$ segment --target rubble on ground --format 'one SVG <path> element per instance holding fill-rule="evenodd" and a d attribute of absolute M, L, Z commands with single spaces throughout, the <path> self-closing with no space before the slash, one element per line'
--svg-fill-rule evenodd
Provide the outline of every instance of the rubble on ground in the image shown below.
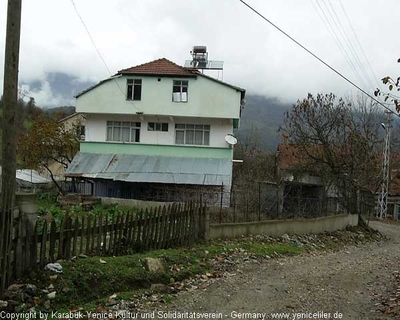
<path fill-rule="evenodd" d="M 266 255 L 255 255 L 242 248 L 247 244 L 255 243 L 262 244 L 293 244 L 304 249 L 305 253 L 314 255 L 321 254 L 325 251 L 338 249 L 348 245 L 358 245 L 368 242 L 377 242 L 383 240 L 384 236 L 377 232 L 354 228 L 349 230 L 330 233 L 323 233 L 316 235 L 309 234 L 303 235 L 290 235 L 286 234 L 280 237 L 273 237 L 266 235 L 249 236 L 231 240 L 219 240 L 212 243 L 221 247 L 217 254 L 213 254 L 206 250 L 204 252 L 204 262 L 210 271 L 203 274 L 199 274 L 181 281 L 177 281 L 172 277 L 168 284 L 157 283 L 151 284 L 150 288 L 139 293 L 126 300 L 121 300 L 117 294 L 110 296 L 97 306 L 98 311 L 133 310 L 140 312 L 153 305 L 168 303 L 171 294 L 176 294 L 183 291 L 190 292 L 197 290 L 206 290 L 214 283 L 222 278 L 231 277 L 242 272 L 244 267 L 248 264 L 261 264 L 263 260 L 282 258 L 284 256 L 276 252 Z M 51 311 L 52 300 L 57 299 L 57 294 L 52 284 L 48 285 L 40 290 L 28 284 L 18 284 L 12 286 L 3 300 L 0 300 L 0 310 L 19 311 L 35 310 L 39 303 L 42 310 Z M 148 257 L 142 260 L 143 267 L 150 272 L 163 274 L 167 272 L 165 259 Z M 173 264 L 168 271 L 173 275 L 187 267 L 183 264 Z M 394 302 L 390 300 L 385 305 L 385 311 L 394 309 Z M 399 284 L 396 293 L 400 299 L 400 275 L 396 274 Z M 49 282 L 56 281 L 60 275 L 49 275 Z M 71 311 L 82 311 L 78 307 L 71 306 Z M 62 269 L 57 264 L 57 268 L 46 268 L 53 271 Z"/>
<path fill-rule="evenodd" d="M 385 314 L 396 316 L 396 318 L 400 318 L 400 271 L 395 271 L 392 276 L 393 280 L 393 287 L 389 289 L 388 293 L 383 295 L 381 294 L 376 296 L 375 299 L 377 300 L 376 307 L 377 305 L 377 310 Z"/>

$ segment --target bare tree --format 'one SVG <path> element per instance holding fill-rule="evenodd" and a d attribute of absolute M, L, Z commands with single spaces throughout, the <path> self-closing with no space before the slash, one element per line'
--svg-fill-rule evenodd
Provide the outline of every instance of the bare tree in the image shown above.
<path fill-rule="evenodd" d="M 385 102 L 389 101 L 394 104 L 395 108 L 396 108 L 397 112 L 400 112 L 400 77 L 394 78 L 393 78 L 389 76 L 385 76 L 385 77 L 381 79 L 382 83 L 386 86 L 387 86 L 388 91 L 386 92 L 381 91 L 378 87 L 374 92 L 374 96 L 380 96 L 384 97 Z M 400 63 L 400 57 L 396 62 Z"/>
<path fill-rule="evenodd" d="M 233 170 L 233 176 L 234 184 L 238 185 L 247 186 L 247 187 L 252 185 L 259 181 L 274 180 L 275 170 L 275 154 L 273 154 L 261 147 L 262 143 L 262 136 L 258 128 L 253 126 L 250 131 L 242 141 L 240 139 L 234 150 L 234 158 L 236 159 L 243 160 L 243 163 L 235 163 Z"/>
<path fill-rule="evenodd" d="M 296 157 L 300 158 L 297 162 L 302 170 L 309 172 L 322 178 L 327 187 L 333 185 L 339 194 L 348 198 L 355 190 L 368 189 L 375 184 L 379 173 L 379 165 L 380 159 L 378 155 L 381 140 L 379 135 L 380 119 L 383 115 L 374 104 L 365 99 L 358 98 L 354 104 L 341 98 L 336 98 L 335 94 L 319 94 L 315 96 L 309 94 L 307 98 L 300 100 L 285 115 L 284 123 L 280 130 L 288 132 L 291 143 L 296 145 Z"/>

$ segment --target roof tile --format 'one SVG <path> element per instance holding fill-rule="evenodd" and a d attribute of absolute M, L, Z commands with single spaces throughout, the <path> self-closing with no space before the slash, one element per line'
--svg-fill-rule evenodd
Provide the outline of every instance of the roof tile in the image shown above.
<path fill-rule="evenodd" d="M 318 146 L 309 146 L 305 147 L 300 145 L 283 143 L 278 145 L 277 164 L 280 169 L 287 170 L 292 170 L 303 169 L 309 166 L 311 161 L 308 152 L 314 154 L 321 152 L 321 148 Z"/>
<path fill-rule="evenodd" d="M 163 75 L 186 76 L 193 76 L 196 74 L 186 68 L 180 66 L 165 58 L 160 59 L 156 60 L 143 64 L 125 69 L 119 70 L 117 74 L 137 74 L 144 75 L 142 74 L 157 75 Z"/>

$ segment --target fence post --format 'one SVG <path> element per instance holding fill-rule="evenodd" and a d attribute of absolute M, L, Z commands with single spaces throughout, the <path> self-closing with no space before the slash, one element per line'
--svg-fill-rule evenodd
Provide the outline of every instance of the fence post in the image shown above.
<path fill-rule="evenodd" d="M 261 219 L 261 182 L 258 182 L 258 221 L 262 220 Z"/>
<path fill-rule="evenodd" d="M 246 211 L 245 218 L 245 222 L 248 222 L 249 219 L 248 218 L 249 210 L 248 205 L 249 207 L 249 202 L 248 195 L 246 192 Z"/>
<path fill-rule="evenodd" d="M 12 250 L 14 254 L 13 260 L 14 262 L 14 269 L 13 276 L 15 275 L 16 279 L 20 278 L 24 270 L 23 271 L 23 266 L 22 262 L 24 257 L 23 248 L 23 234 L 25 229 L 26 231 L 26 228 L 23 217 L 23 214 L 19 209 L 18 214 L 18 224 L 16 229 L 16 233 L 12 232 L 12 242 L 11 240 L 12 246 Z M 16 236 L 16 239 L 13 237 Z M 15 243 L 15 248 L 14 246 Z"/>
<path fill-rule="evenodd" d="M 284 192 L 285 187 L 283 183 L 281 185 L 281 183 L 277 185 L 277 190 L 276 188 L 277 194 L 277 214 L 278 218 L 282 218 L 283 214 L 284 204 L 284 199 L 285 195 Z"/>
<path fill-rule="evenodd" d="M 301 211 L 300 196 L 297 196 L 297 208 L 298 206 L 297 213 L 297 217 L 301 215 L 302 215 Z M 297 218 L 296 217 L 296 214 L 294 210 L 293 215 L 293 219 Z M 306 200 L 307 202 L 307 199 Z"/>
<path fill-rule="evenodd" d="M 46 262 L 46 252 L 47 236 L 47 232 L 48 222 L 46 221 L 44 221 L 43 225 L 41 241 L 40 242 L 40 260 L 39 265 L 41 268 L 45 266 Z"/>
<path fill-rule="evenodd" d="M 204 239 L 205 243 L 208 243 L 209 239 L 210 223 L 210 214 L 208 209 L 207 211 L 207 208 L 205 204 L 201 207 L 201 208 L 203 220 L 204 222 L 203 226 L 204 230 L 203 235 L 204 233 Z"/>
<path fill-rule="evenodd" d="M 233 222 L 236 223 L 236 202 L 235 191 L 232 191 L 233 205 L 233 211 L 234 209 L 233 216 Z"/>
<path fill-rule="evenodd" d="M 223 198 L 223 194 L 224 190 L 223 187 L 223 182 L 221 185 L 221 191 L 220 206 L 220 216 L 219 218 L 221 224 L 222 222 L 222 214 Z"/>

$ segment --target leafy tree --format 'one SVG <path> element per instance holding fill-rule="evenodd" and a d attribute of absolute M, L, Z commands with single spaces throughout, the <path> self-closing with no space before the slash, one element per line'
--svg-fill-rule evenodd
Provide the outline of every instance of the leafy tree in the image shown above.
<path fill-rule="evenodd" d="M 380 150 L 380 140 L 379 131 L 380 123 L 379 118 L 383 116 L 372 103 L 360 98 L 354 107 L 351 103 L 332 94 L 319 94 L 315 96 L 309 94 L 307 98 L 297 102 L 290 111 L 286 112 L 284 122 L 280 130 L 288 133 L 291 143 L 295 144 L 296 150 L 295 157 L 301 158 L 297 161 L 300 171 L 307 172 L 322 178 L 327 186 L 334 186 L 344 200 L 358 190 L 365 188 L 369 188 L 376 183 L 376 179 L 379 175 L 379 167 L 380 159 L 377 155 Z"/>
<path fill-rule="evenodd" d="M 56 180 L 51 169 L 51 165 L 55 163 L 59 163 L 66 169 L 79 149 L 79 141 L 76 135 L 76 130 L 67 130 L 63 124 L 44 116 L 39 116 L 32 124 L 28 131 L 20 136 L 18 140 L 18 149 L 17 149 L 19 160 L 23 163 L 25 167 L 33 169 L 39 169 L 43 168 L 48 171 L 52 180 L 62 194 L 62 188 Z"/>
<path fill-rule="evenodd" d="M 20 88 L 18 91 L 18 99 L 16 109 L 16 115 L 17 137 L 26 133 L 29 128 L 34 120 L 42 114 L 42 109 L 36 106 L 35 101 L 31 96 L 30 99 L 27 103 L 23 99 L 27 97 L 25 92 Z M 3 110 L 3 100 L 0 96 L 0 121 L 2 116 Z M 1 146 L 2 127 L 0 128 L 0 148 Z M 1 152 L 0 154 L 0 161 L 1 159 Z"/>
<path fill-rule="evenodd" d="M 386 85 L 389 91 L 387 92 L 383 92 L 378 88 L 375 90 L 374 95 L 377 96 L 383 96 L 385 102 L 389 101 L 394 103 L 395 106 L 397 111 L 400 112 L 400 96 L 398 92 L 400 92 L 400 78 L 399 76 L 396 80 L 389 76 L 384 77 L 380 80 L 382 81 L 384 85 Z M 400 57 L 397 62 L 400 63 Z"/>

